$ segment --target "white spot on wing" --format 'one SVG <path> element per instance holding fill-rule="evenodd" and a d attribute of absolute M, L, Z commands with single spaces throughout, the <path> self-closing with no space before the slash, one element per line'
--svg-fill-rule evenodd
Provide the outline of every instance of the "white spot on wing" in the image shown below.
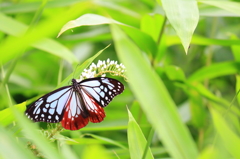
<path fill-rule="evenodd" d="M 47 109 L 45 108 L 43 108 L 43 112 L 46 113 L 47 111 Z"/>
<path fill-rule="evenodd" d="M 54 109 L 49 109 L 48 113 L 49 111 L 49 114 L 53 115 L 54 113 Z"/>
<path fill-rule="evenodd" d="M 53 102 L 49 105 L 51 106 L 49 107 L 54 108 L 57 106 L 57 100 Z"/>
<path fill-rule="evenodd" d="M 112 90 L 114 88 L 112 86 L 108 85 L 109 90 Z"/>
<path fill-rule="evenodd" d="M 105 105 L 105 104 L 103 100 L 101 100 L 101 103 L 104 107 Z"/>
<path fill-rule="evenodd" d="M 44 106 L 47 108 L 49 108 L 50 104 L 48 103 Z"/>
<path fill-rule="evenodd" d="M 104 92 L 101 92 L 99 93 L 102 98 L 106 95 L 105 94 Z"/>
<path fill-rule="evenodd" d="M 105 87 L 104 90 L 106 92 L 109 90 Z"/>

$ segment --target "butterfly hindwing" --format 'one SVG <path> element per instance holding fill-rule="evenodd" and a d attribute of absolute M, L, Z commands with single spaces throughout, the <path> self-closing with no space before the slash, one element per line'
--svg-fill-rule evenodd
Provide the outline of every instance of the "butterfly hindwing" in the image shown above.
<path fill-rule="evenodd" d="M 73 94 L 66 104 L 64 113 L 63 118 L 61 122 L 62 126 L 66 129 L 73 130 L 77 130 L 87 125 L 89 121 L 88 116 L 89 118 L 89 114 L 88 112 L 84 106 L 83 100 L 80 96 L 77 90 L 74 90 Z"/>
<path fill-rule="evenodd" d="M 84 101 L 84 102 L 89 113 L 89 120 L 94 123 L 96 123 L 100 122 L 104 119 L 105 115 L 105 113 L 103 107 L 102 107 L 96 102 L 94 98 L 88 94 L 87 94 L 82 90 L 81 89 L 81 93 L 83 97 Z"/>
<path fill-rule="evenodd" d="M 98 103 L 96 103 L 94 99 L 90 97 L 85 94 L 82 94 L 82 96 L 79 96 L 79 92 L 78 94 L 77 90 L 67 104 L 65 109 L 63 118 L 61 122 L 63 127 L 66 129 L 73 130 L 77 130 L 81 128 L 86 126 L 88 124 L 89 120 L 92 122 L 97 123 L 95 122 L 100 122 L 104 119 L 105 115 L 104 110 Z"/>

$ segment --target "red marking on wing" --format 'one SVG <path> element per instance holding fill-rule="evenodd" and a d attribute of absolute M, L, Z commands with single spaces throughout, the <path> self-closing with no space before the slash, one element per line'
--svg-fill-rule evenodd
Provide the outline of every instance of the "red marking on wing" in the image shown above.
<path fill-rule="evenodd" d="M 61 122 L 62 126 L 66 129 L 71 130 L 77 130 L 84 127 L 88 124 L 89 120 L 93 123 L 98 123 L 104 120 L 105 114 L 104 109 L 96 102 L 95 101 L 90 95 L 86 94 L 84 94 L 88 96 L 84 96 L 88 98 L 89 98 L 87 103 L 87 101 L 85 101 L 85 105 L 89 115 L 88 117 L 83 117 L 82 115 L 82 111 L 80 114 L 76 114 L 73 116 L 72 116 L 70 108 L 70 106 L 72 98 L 69 99 L 66 105 L 66 107 L 64 113 L 63 118 Z M 88 103 L 89 101 L 91 103 Z"/>
<path fill-rule="evenodd" d="M 94 101 L 91 102 L 95 105 L 95 108 L 94 109 L 90 109 L 89 112 L 90 116 L 89 117 L 90 121 L 94 123 L 98 123 L 102 121 L 103 121 L 104 117 L 106 116 L 103 108 L 98 104 Z"/>
<path fill-rule="evenodd" d="M 88 124 L 89 120 L 88 118 L 85 118 L 80 115 L 77 117 L 73 117 L 73 120 L 68 118 L 68 115 L 64 115 L 66 114 L 69 112 L 65 112 L 64 114 L 63 120 L 61 122 L 62 126 L 66 129 L 71 130 L 77 130 L 84 127 Z"/>
<path fill-rule="evenodd" d="M 84 127 L 88 124 L 89 120 L 87 116 L 87 118 L 84 118 L 81 114 L 73 116 L 69 115 L 70 113 L 71 115 L 70 109 L 71 97 L 66 105 L 66 106 L 62 121 L 61 122 L 62 126 L 66 129 L 71 130 L 77 130 Z"/>

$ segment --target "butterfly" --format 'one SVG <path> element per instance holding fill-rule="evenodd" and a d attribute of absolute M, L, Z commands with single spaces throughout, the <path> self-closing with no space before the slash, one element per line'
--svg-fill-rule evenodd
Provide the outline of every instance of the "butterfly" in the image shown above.
<path fill-rule="evenodd" d="M 119 81 L 115 79 L 104 77 L 88 78 L 77 83 L 76 79 L 72 79 L 72 84 L 68 86 L 61 87 L 41 97 L 31 104 L 27 109 L 25 113 L 28 117 L 35 122 L 45 122 L 54 123 L 61 122 L 62 126 L 66 129 L 73 130 L 77 130 L 86 126 L 89 121 L 95 123 L 101 122 L 105 118 L 105 113 L 103 107 L 106 107 L 112 100 L 117 95 L 122 93 L 124 89 L 124 85 Z"/>

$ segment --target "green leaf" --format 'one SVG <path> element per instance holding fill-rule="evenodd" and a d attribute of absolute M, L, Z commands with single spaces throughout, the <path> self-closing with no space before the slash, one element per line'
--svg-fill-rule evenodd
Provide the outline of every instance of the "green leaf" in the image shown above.
<path fill-rule="evenodd" d="M 1 12 L 4 13 L 12 13 L 10 14 L 17 13 L 27 13 L 36 11 L 41 3 L 41 2 L 34 1 L 34 2 L 15 3 L 13 3 L 10 5 L 2 5 L 1 8 Z M 63 0 L 60 0 L 56 1 L 48 1 L 45 8 L 53 8 L 67 6 L 74 4 L 75 3 L 80 1 L 78 0 L 67 0 L 69 1 Z"/>
<path fill-rule="evenodd" d="M 217 106 L 222 106 L 226 108 L 228 108 L 230 104 L 226 99 L 219 97 L 215 96 L 210 90 L 203 86 L 203 84 L 196 82 L 192 82 L 194 83 L 186 83 L 190 88 L 195 90 L 202 96 L 211 101 L 217 104 L 219 105 Z M 233 105 L 232 105 L 231 109 L 229 109 L 230 112 L 235 113 L 238 115 L 240 115 L 240 111 L 237 106 Z"/>
<path fill-rule="evenodd" d="M 0 153 L 1 159 L 5 158 L 6 159 L 14 158 L 17 159 L 35 159 L 35 158 L 31 152 L 27 149 L 26 149 L 25 145 L 21 144 L 19 141 L 15 140 L 16 137 L 9 131 L 5 130 L 1 125 L 0 127 Z"/>
<path fill-rule="evenodd" d="M 0 112 L 0 125 L 6 126 L 12 123 L 15 119 L 14 115 L 13 114 L 12 108 L 10 107 L 11 108 L 7 108 L 1 111 Z M 17 105 L 12 106 L 15 107 L 19 110 L 19 111 L 23 113 L 26 109 L 26 102 L 24 102 Z"/>
<path fill-rule="evenodd" d="M 218 151 L 212 146 L 208 146 L 210 147 L 205 148 L 198 157 L 197 159 L 222 159 L 222 157 Z"/>
<path fill-rule="evenodd" d="M 26 25 L 15 20 L 1 13 L 0 14 L 0 21 L 4 21 L 4 24 L 0 25 L 0 31 L 1 31 L 7 34 L 15 36 L 19 36 L 27 31 L 27 27 Z"/>
<path fill-rule="evenodd" d="M 188 79 L 188 81 L 201 81 L 205 79 L 210 79 L 222 76 L 227 75 L 237 74 L 239 72 L 240 68 L 240 62 L 235 62 L 229 61 L 231 62 L 226 62 L 216 63 L 209 66 L 204 67 L 192 74 Z"/>
<path fill-rule="evenodd" d="M 199 128 L 203 128 L 206 123 L 207 115 L 206 108 L 204 104 L 203 99 L 199 92 L 198 92 L 195 90 L 187 89 L 186 93 L 188 93 L 189 97 L 190 106 L 191 116 L 191 122 L 195 127 Z"/>
<path fill-rule="evenodd" d="M 240 144 L 240 139 L 238 135 L 234 132 L 232 131 L 228 125 L 228 124 L 224 118 L 220 113 L 213 109 L 211 109 L 211 113 L 213 118 L 214 125 L 217 131 L 224 143 L 224 145 L 225 147 L 234 158 L 240 158 L 240 154 L 239 150 Z"/>
<path fill-rule="evenodd" d="M 14 110 L 14 114 L 18 122 L 18 123 L 21 127 L 22 128 L 25 135 L 25 137 L 26 137 L 32 140 L 33 142 L 37 147 L 44 155 L 46 158 L 57 159 L 62 159 L 64 158 L 56 149 L 53 144 L 49 143 L 49 142 L 38 130 L 35 123 L 31 123 L 31 121 L 24 116 L 23 115 L 20 111 L 19 113 L 16 109 L 12 109 Z"/>
<path fill-rule="evenodd" d="M 231 47 L 232 51 L 235 61 L 240 62 L 240 53 L 239 55 L 240 50 L 240 46 L 238 45 L 232 45 Z M 236 74 L 236 93 L 238 93 L 240 90 L 240 75 L 238 74 Z M 233 35 L 232 34 L 231 39 L 238 40 L 237 36 Z M 240 102 L 240 96 L 237 94 L 237 98 L 239 104 Z"/>
<path fill-rule="evenodd" d="M 84 150 L 82 153 L 82 157 L 80 158 L 87 159 L 110 159 L 112 158 L 109 153 L 108 153 L 106 148 L 101 145 L 97 144 L 92 144 L 94 145 L 88 145 Z"/>
<path fill-rule="evenodd" d="M 117 146 L 123 149 L 127 149 L 125 146 L 118 142 L 105 137 L 100 136 L 92 134 L 83 134 L 89 136 L 90 136 L 98 140 L 103 141 L 100 143 L 104 144 L 108 143 L 106 144 L 111 145 Z"/>
<path fill-rule="evenodd" d="M 163 69 L 165 69 L 165 72 L 170 80 L 175 81 L 185 81 L 186 79 L 185 75 L 182 69 L 176 66 L 167 66 Z"/>
<path fill-rule="evenodd" d="M 60 149 L 61 152 L 64 157 L 64 158 L 75 159 L 79 159 L 78 155 L 77 157 L 76 154 L 72 152 L 72 148 L 64 143 L 62 143 Z"/>
<path fill-rule="evenodd" d="M 159 39 L 161 29 L 163 26 L 164 21 L 164 17 L 161 15 L 157 14 L 153 15 L 149 15 L 147 14 L 146 16 L 145 14 L 141 20 L 141 30 L 149 35 L 153 38 L 156 43 L 158 42 L 158 37 Z"/>
<path fill-rule="evenodd" d="M 129 150 L 131 158 L 142 158 L 142 157 L 144 153 L 145 148 L 147 144 L 147 142 L 142 132 L 142 131 L 137 123 L 129 110 L 128 111 L 129 118 L 128 127 L 128 138 Z M 151 151 L 149 147 L 148 148 L 146 156 L 147 159 L 153 158 L 153 156 Z"/>
<path fill-rule="evenodd" d="M 157 52 L 157 46 L 156 42 L 154 42 L 153 38 L 147 34 L 135 28 L 134 28 L 127 26 L 122 26 L 122 27 L 124 30 L 139 47 L 145 52 L 149 55 L 152 55 L 149 57 L 154 57 L 154 56 Z"/>
<path fill-rule="evenodd" d="M 64 25 L 58 35 L 58 37 L 64 32 L 67 30 L 78 27 L 83 26 L 90 26 L 108 24 L 112 24 L 110 23 L 118 24 L 122 25 L 123 28 L 134 41 L 140 46 L 141 46 L 142 50 L 146 52 L 146 53 L 150 55 L 152 54 L 156 54 L 157 50 L 157 46 L 153 39 L 150 36 L 143 32 L 137 29 L 126 25 L 110 18 L 107 18 L 103 16 L 95 14 L 85 14 L 75 20 L 70 21 Z"/>
<path fill-rule="evenodd" d="M 124 25 L 124 24 L 109 18 L 107 18 L 103 16 L 95 14 L 85 14 L 81 16 L 75 20 L 72 20 L 67 23 L 63 26 L 58 34 L 58 37 L 64 32 L 69 29 L 70 29 L 82 26 L 100 25 L 104 24 L 108 24 L 113 23 L 120 24 Z"/>
<path fill-rule="evenodd" d="M 187 54 L 193 33 L 198 23 L 199 18 L 199 14 L 198 10 L 197 1 L 193 0 L 161 0 L 163 8 L 169 21 L 173 27 L 176 31 L 177 34 L 181 40 L 182 43 L 185 51 Z M 160 3 L 160 0 L 157 1 Z"/>
<path fill-rule="evenodd" d="M 214 6 L 218 7 L 233 13 L 240 15 L 240 9 L 239 11 L 240 5 L 240 3 L 239 2 L 225 1 L 213 1 L 215 0 L 209 1 L 202 1 L 200 0 L 199 2 Z"/>
<path fill-rule="evenodd" d="M 228 40 L 221 39 L 217 39 L 209 38 L 198 35 L 193 35 L 192 42 L 191 42 L 192 44 L 205 45 L 218 45 L 225 46 L 240 45 L 240 40 L 232 40 L 226 39 Z M 167 36 L 166 38 L 167 42 L 166 40 L 167 45 L 172 45 L 179 44 L 180 42 L 179 38 L 175 36 Z"/>
<path fill-rule="evenodd" d="M 58 42 L 52 39 L 46 38 L 45 38 L 40 41 L 32 44 L 30 44 L 34 47 L 52 54 L 60 57 L 70 62 L 71 63 L 77 62 L 77 59 L 71 51 L 64 46 Z M 1 25 L 0 26 L 0 30 L 5 33 L 11 35 L 15 36 L 19 36 L 27 31 L 27 26 L 17 21 L 0 13 L 0 21 L 4 21 L 5 22 Z M 1 54 L 2 58 L 3 56 L 7 58 L 8 54 Z"/>
<path fill-rule="evenodd" d="M 6 53 L 4 54 L 0 54 L 0 60 L 1 64 L 4 64 L 10 60 L 14 59 L 13 58 L 21 56 L 24 52 L 23 50 L 24 50 L 35 43 L 39 42 L 46 37 L 55 34 L 57 28 L 63 24 L 66 21 L 70 19 L 77 14 L 79 14 L 91 4 L 88 2 L 83 2 L 77 4 L 67 12 L 65 11 L 58 15 L 52 14 L 52 17 L 49 18 L 45 20 L 40 23 L 30 31 L 25 34 L 18 37 L 18 38 L 14 37 L 10 37 L 1 43 L 0 44 L 0 52 Z M 69 50 L 66 55 L 66 48 L 63 49 L 63 52 L 59 53 L 54 51 L 54 49 L 60 45 L 52 48 L 53 52 L 64 59 L 65 58 L 71 63 L 75 63 L 78 61 L 77 60 Z M 13 22 L 14 20 L 8 17 L 3 14 L 0 14 L 0 21 L 4 20 L 4 22 L 0 26 L 0 30 L 2 30 L 1 28 L 6 29 L 7 27 L 11 27 L 10 24 L 14 24 L 18 24 L 18 22 Z M 46 47 L 51 47 L 51 45 L 47 44 L 44 45 Z M 43 44 L 40 42 L 41 48 Z M 22 34 L 25 31 L 21 31 Z M 17 25 L 13 25 L 16 26 L 13 28 L 17 27 Z M 10 31 L 10 29 L 7 30 Z M 45 49 L 48 50 L 50 49 Z"/>
<path fill-rule="evenodd" d="M 122 30 L 119 29 L 116 25 L 112 25 L 111 27 L 116 50 L 121 61 L 123 62 L 127 69 L 127 74 L 128 80 L 134 94 L 139 101 L 144 111 L 150 122 L 156 131 L 158 135 L 162 140 L 168 151 L 173 158 L 184 159 L 192 158 L 196 158 L 198 153 L 195 145 L 191 136 L 187 129 L 182 122 L 178 113 L 175 105 L 169 94 L 166 89 L 161 80 L 149 65 L 145 59 L 142 55 L 140 50 L 134 44 L 125 34 Z"/>

